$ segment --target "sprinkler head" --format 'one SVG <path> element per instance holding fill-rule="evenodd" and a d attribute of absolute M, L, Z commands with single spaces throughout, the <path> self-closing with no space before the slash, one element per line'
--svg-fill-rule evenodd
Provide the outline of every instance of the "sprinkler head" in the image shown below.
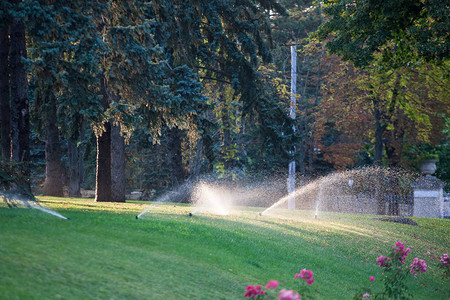
<path fill-rule="evenodd" d="M 189 213 L 189 216 L 192 217 L 194 215 L 191 213 Z"/>
<path fill-rule="evenodd" d="M 315 214 L 315 218 L 316 220 L 318 216 L 316 215 L 318 214 Z"/>
<path fill-rule="evenodd" d="M 138 216 L 136 214 L 136 219 L 138 219 Z"/>
<path fill-rule="evenodd" d="M 259 216 L 262 216 L 262 212 L 259 212 Z"/>

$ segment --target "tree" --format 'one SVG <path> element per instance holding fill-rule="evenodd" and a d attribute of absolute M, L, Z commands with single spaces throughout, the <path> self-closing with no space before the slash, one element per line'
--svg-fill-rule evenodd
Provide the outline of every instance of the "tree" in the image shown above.
<path fill-rule="evenodd" d="M 297 120 L 295 123 L 297 140 L 295 157 L 298 164 L 298 172 L 304 174 L 313 172 L 313 158 L 314 122 L 314 118 L 312 113 L 319 102 L 320 98 L 321 72 L 324 65 L 324 52 L 321 45 L 315 41 L 307 41 L 310 34 L 316 30 L 323 20 L 322 8 L 321 4 L 314 6 L 312 1 L 294 1 L 286 0 L 281 2 L 289 12 L 289 16 L 279 16 L 273 18 L 273 34 L 274 52 L 275 63 L 283 79 L 289 82 L 290 76 L 287 71 L 287 67 L 290 62 L 289 46 L 296 45 L 298 54 L 297 75 L 297 85 L 296 104 Z"/>
<path fill-rule="evenodd" d="M 44 109 L 45 139 L 45 149 L 46 169 L 46 173 L 44 185 L 42 191 L 44 195 L 60 197 L 64 196 L 63 191 L 63 171 L 61 163 L 61 150 L 59 132 L 56 121 L 57 119 L 57 107 L 56 98 L 52 91 L 51 92 L 38 95 L 37 98 L 42 97 L 50 97 L 45 102 L 48 107 Z"/>
<path fill-rule="evenodd" d="M 215 117 L 204 116 L 220 127 L 220 151 L 221 155 L 214 155 L 216 145 L 208 136 L 204 136 L 202 143 L 204 147 L 203 152 L 208 158 L 210 162 L 214 161 L 220 172 L 237 164 L 236 154 L 239 146 L 233 141 L 233 109 L 229 109 L 231 103 L 236 103 L 236 108 L 240 106 L 243 115 L 255 115 L 256 111 L 265 112 L 260 106 L 264 91 L 259 80 L 259 74 L 255 72 L 260 59 L 267 61 L 271 59 L 265 39 L 270 42 L 269 13 L 284 13 L 284 9 L 274 1 L 257 1 L 250 3 L 243 1 L 226 1 L 207 3 L 192 1 L 185 1 L 181 3 L 167 1 L 165 5 L 161 5 L 162 1 L 158 1 L 154 6 L 155 14 L 159 24 L 156 28 L 156 40 L 167 48 L 169 66 L 174 67 L 185 65 L 197 73 L 205 86 L 212 86 L 216 87 L 209 95 L 214 97 L 210 103 L 214 106 L 221 107 L 215 113 Z M 198 109 L 193 124 L 201 124 L 202 115 Z"/>
<path fill-rule="evenodd" d="M 11 153 L 10 124 L 10 90 L 9 77 L 10 73 L 9 68 L 9 51 L 10 47 L 9 36 L 9 29 L 10 17 L 6 13 L 9 2 L 3 0 L 0 6 L 0 78 L 0 131 L 1 151 L 0 156 L 2 159 L 9 160 Z"/>
<path fill-rule="evenodd" d="M 83 162 L 81 152 L 76 144 L 68 140 L 68 154 L 67 152 L 68 160 L 68 197 L 81 197 L 81 187 L 83 175 Z"/>
<path fill-rule="evenodd" d="M 328 42 L 327 46 L 331 53 L 339 55 L 345 60 L 349 60 L 359 67 L 368 65 L 375 60 L 376 53 L 381 53 L 384 64 L 394 68 L 413 62 L 425 61 L 438 65 L 449 58 L 450 28 L 450 8 L 445 1 L 435 0 L 395 0 L 381 1 L 359 0 L 326 0 L 325 4 L 324 13 L 330 17 L 317 34 L 323 39 L 327 39 L 330 35 L 334 38 Z"/>
<path fill-rule="evenodd" d="M 89 20 L 93 10 L 90 2 L 82 0 L 68 4 L 43 0 L 24 3 L 21 12 L 25 17 L 27 32 L 30 41 L 28 47 L 30 54 L 28 61 L 31 71 L 32 79 L 35 84 L 33 105 L 34 119 L 37 126 L 37 131 L 45 138 L 46 146 L 46 177 L 43 189 L 44 194 L 55 196 L 63 196 L 63 169 L 61 163 L 62 152 L 60 142 L 61 128 L 63 134 L 75 143 L 81 126 L 81 112 L 88 118 L 93 118 L 98 112 L 98 105 L 95 104 L 92 90 L 95 85 L 95 67 L 96 57 L 92 54 L 100 45 L 93 35 L 93 27 Z M 45 130 L 41 131 L 42 126 Z"/>
<path fill-rule="evenodd" d="M 11 116 L 10 122 L 11 126 L 11 159 L 17 162 L 28 162 L 30 157 L 29 148 L 29 135 L 30 131 L 29 118 L 28 85 L 24 61 L 27 57 L 27 53 L 25 37 L 25 28 L 23 20 L 17 14 L 21 0 L 10 1 L 12 5 L 12 9 L 16 12 L 11 18 L 10 31 L 10 70 Z M 25 167 L 25 172 L 28 172 Z"/>
<path fill-rule="evenodd" d="M 314 144 L 317 156 L 321 156 L 327 162 L 332 164 L 337 169 L 343 169 L 355 165 L 358 160 L 359 151 L 364 148 L 364 143 L 370 143 L 370 137 L 366 134 L 371 130 L 373 133 L 373 114 L 369 102 L 365 102 L 365 94 L 359 87 L 357 83 L 359 79 L 363 74 L 353 67 L 351 64 L 343 62 L 338 57 L 331 57 L 329 61 L 330 68 L 324 72 L 324 86 L 321 101 L 314 113 L 315 121 L 314 126 L 316 138 Z"/>
<path fill-rule="evenodd" d="M 429 65 L 424 65 L 417 67 L 404 67 L 393 70 L 386 70 L 374 66 L 369 70 L 360 69 L 342 61 L 335 57 L 331 68 L 327 75 L 323 97 L 320 108 L 317 112 L 317 129 L 321 140 L 319 146 L 326 160 L 341 168 L 352 166 L 363 160 L 361 155 L 372 158 L 375 164 L 411 168 L 407 150 L 410 145 L 440 141 L 444 121 L 439 112 L 448 110 L 448 79 L 444 76 L 446 68 Z M 370 145 L 371 151 L 360 151 Z"/>

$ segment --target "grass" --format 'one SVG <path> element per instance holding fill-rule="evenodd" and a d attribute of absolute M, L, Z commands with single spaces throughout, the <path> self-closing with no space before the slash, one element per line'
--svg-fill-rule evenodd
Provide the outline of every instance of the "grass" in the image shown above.
<path fill-rule="evenodd" d="M 443 273 L 438 268 L 439 256 L 450 251 L 450 220 L 413 218 L 420 226 L 414 226 L 372 220 L 372 216 L 331 213 L 322 213 L 317 220 L 304 211 L 281 211 L 279 216 L 259 216 L 257 208 L 243 208 L 228 216 L 219 216 L 203 214 L 189 217 L 192 206 L 167 204 L 154 207 L 139 220 L 134 217 L 149 205 L 141 202 L 115 203 L 95 203 L 92 199 L 54 198 L 40 198 L 43 205 L 70 218 L 63 220 L 36 210 L 15 208 L 10 209 L 0 203 L 0 299 L 242 299 L 246 285 L 261 284 L 273 279 L 280 280 L 283 288 L 295 289 L 299 285 L 293 276 L 303 268 L 312 269 L 316 281 L 312 287 L 318 299 L 351 299 L 358 289 L 369 286 L 374 290 L 382 289 L 381 270 L 376 264 L 376 258 L 381 255 L 387 255 L 395 242 L 400 240 L 413 250 L 406 260 L 409 265 L 414 257 L 424 258 L 429 266 L 428 272 L 415 279 L 411 276 L 409 288 L 417 299 L 444 299 L 449 285 L 439 276 Z M 375 276 L 375 282 L 369 282 L 369 276 Z"/>

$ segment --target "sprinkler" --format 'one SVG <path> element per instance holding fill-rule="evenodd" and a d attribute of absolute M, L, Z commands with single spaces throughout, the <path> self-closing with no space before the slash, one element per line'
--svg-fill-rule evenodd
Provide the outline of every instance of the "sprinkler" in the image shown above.
<path fill-rule="evenodd" d="M 138 219 L 138 216 L 136 214 L 136 219 Z"/>
<path fill-rule="evenodd" d="M 259 212 L 259 216 L 262 216 L 262 212 Z"/>
<path fill-rule="evenodd" d="M 191 217 L 194 215 L 190 212 L 189 215 Z"/>
<path fill-rule="evenodd" d="M 315 219 L 319 218 L 318 217 L 316 213 L 315 215 Z"/>

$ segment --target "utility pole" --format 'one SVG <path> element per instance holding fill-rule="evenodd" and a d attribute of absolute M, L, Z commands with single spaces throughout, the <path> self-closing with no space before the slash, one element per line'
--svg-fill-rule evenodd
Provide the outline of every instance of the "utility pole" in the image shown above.
<path fill-rule="evenodd" d="M 297 71 L 297 52 L 296 54 L 297 46 L 291 46 L 291 91 L 290 114 L 290 118 L 295 120 L 296 116 L 296 93 Z M 288 209 L 293 210 L 295 209 L 295 157 L 296 148 L 294 144 L 290 154 L 291 160 L 289 163 L 289 175 L 287 183 L 287 188 L 289 196 L 288 201 Z M 293 134 L 295 134 L 296 130 L 294 123 L 293 126 Z"/>

